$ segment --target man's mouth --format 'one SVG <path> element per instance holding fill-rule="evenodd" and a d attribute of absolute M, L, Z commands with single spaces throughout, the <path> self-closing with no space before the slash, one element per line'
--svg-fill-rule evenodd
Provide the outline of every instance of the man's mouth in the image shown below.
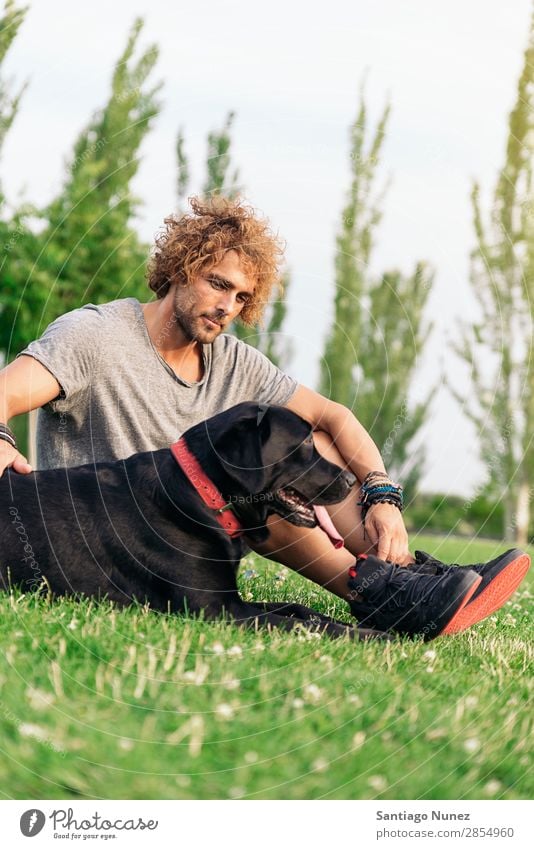
<path fill-rule="evenodd" d="M 211 328 L 217 328 L 221 329 L 222 328 L 222 324 L 221 322 L 216 320 L 205 315 L 201 316 Z"/>

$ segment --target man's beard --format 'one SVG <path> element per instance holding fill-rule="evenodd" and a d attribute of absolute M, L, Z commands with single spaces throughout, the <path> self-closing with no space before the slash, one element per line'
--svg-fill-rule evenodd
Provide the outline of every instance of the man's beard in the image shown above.
<path fill-rule="evenodd" d="M 173 315 L 174 319 L 188 341 L 204 344 L 211 344 L 216 337 L 220 334 L 221 329 L 203 327 L 202 316 L 196 316 L 179 302 L 179 298 L 175 298 Z M 213 317 L 213 321 L 219 321 L 219 318 Z"/>
<path fill-rule="evenodd" d="M 174 319 L 188 341 L 200 342 L 204 340 L 199 339 L 199 330 L 197 322 L 190 314 L 183 311 L 175 305 L 174 314 Z"/>

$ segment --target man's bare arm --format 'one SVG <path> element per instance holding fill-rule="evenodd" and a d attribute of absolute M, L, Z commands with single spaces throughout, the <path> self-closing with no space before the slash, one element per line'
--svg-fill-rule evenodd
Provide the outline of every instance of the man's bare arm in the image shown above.
<path fill-rule="evenodd" d="M 350 411 L 342 405 L 338 404 L 303 386 L 299 387 L 285 406 L 309 421 L 316 430 L 322 430 L 329 434 L 346 464 L 362 483 L 369 471 L 386 471 L 378 449 L 371 437 Z M 413 558 L 408 549 L 408 537 L 401 513 L 394 505 L 386 503 L 377 503 L 370 506 L 365 519 L 365 530 L 379 557 L 403 564 L 412 562 Z"/>
<path fill-rule="evenodd" d="M 310 422 L 315 430 L 323 430 L 331 436 L 339 452 L 353 473 L 362 481 L 369 471 L 385 471 L 384 464 L 377 446 L 364 428 L 348 408 L 330 400 L 308 388 L 300 385 L 285 406 Z"/>
<path fill-rule="evenodd" d="M 18 358 L 0 371 L 0 422 L 7 424 L 12 417 L 40 407 L 57 397 L 61 390 L 59 383 L 47 369 L 33 357 L 23 356 Z M 4 440 L 0 440 L 0 476 L 9 465 L 18 473 L 26 473 L 32 470 L 24 456 Z"/>

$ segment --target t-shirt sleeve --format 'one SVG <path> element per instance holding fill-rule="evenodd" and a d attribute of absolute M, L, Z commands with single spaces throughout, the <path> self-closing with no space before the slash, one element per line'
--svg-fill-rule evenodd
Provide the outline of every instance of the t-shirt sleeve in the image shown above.
<path fill-rule="evenodd" d="M 242 376 L 242 389 L 247 400 L 253 400 L 258 403 L 268 404 L 285 405 L 297 389 L 298 382 L 278 368 L 262 353 L 251 345 L 236 340 L 237 344 L 238 361 L 236 373 Z"/>
<path fill-rule="evenodd" d="M 50 324 L 40 338 L 30 343 L 18 356 L 31 356 L 41 363 L 57 380 L 62 390 L 60 398 L 51 405 L 70 400 L 73 396 L 88 389 L 91 383 L 96 355 L 100 342 L 102 322 L 99 314 L 92 304 L 62 315 Z"/>

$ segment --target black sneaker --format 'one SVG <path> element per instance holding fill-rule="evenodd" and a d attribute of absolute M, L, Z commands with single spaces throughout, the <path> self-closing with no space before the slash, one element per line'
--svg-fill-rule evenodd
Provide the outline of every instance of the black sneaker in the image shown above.
<path fill-rule="evenodd" d="M 470 564 L 461 568 L 458 564 L 445 564 L 423 551 L 415 551 L 416 562 L 407 567 L 411 572 L 429 575 L 443 575 L 452 570 L 456 571 L 465 569 L 475 571 L 482 579 L 467 605 L 460 611 L 453 621 L 444 628 L 443 634 L 453 634 L 465 629 L 491 615 L 496 611 L 510 598 L 524 578 L 530 566 L 530 557 L 524 552 L 518 549 L 511 549 L 486 563 Z"/>
<path fill-rule="evenodd" d="M 428 641 L 443 633 L 448 626 L 452 624 L 481 582 L 481 577 L 471 570 L 444 569 L 443 574 L 416 574 L 410 569 L 381 560 L 374 556 L 360 555 L 349 571 L 348 585 L 354 596 L 350 601 L 351 612 L 358 621 L 359 626 L 413 636 L 421 635 Z"/>

